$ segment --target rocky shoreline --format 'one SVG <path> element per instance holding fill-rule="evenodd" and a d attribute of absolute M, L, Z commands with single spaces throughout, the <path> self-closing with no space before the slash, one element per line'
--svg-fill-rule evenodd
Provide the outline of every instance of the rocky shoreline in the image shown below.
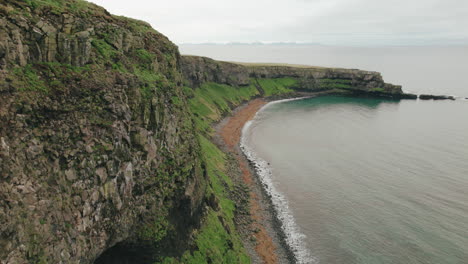
<path fill-rule="evenodd" d="M 258 110 L 268 102 L 262 99 L 255 99 L 238 107 L 232 111 L 232 114 L 226 117 L 215 126 L 217 132 L 215 138 L 216 143 L 225 151 L 234 157 L 235 166 L 241 169 L 234 173 L 234 177 L 239 179 L 247 186 L 249 191 L 247 195 L 249 200 L 250 209 L 248 217 L 252 220 L 251 224 L 239 226 L 240 231 L 243 237 L 244 245 L 251 256 L 253 263 L 265 263 L 269 264 L 278 263 L 294 263 L 294 255 L 285 242 L 279 222 L 277 218 L 271 201 L 265 192 L 256 174 L 254 169 L 245 156 L 239 146 L 241 136 L 241 132 L 244 125 L 254 117 Z"/>
<path fill-rule="evenodd" d="M 240 160 L 240 166 L 232 166 L 210 141 L 212 124 L 244 102 L 257 98 L 279 99 L 283 97 L 339 93 L 343 95 L 417 99 L 417 96 L 404 94 L 400 86 L 386 83 L 379 72 L 319 67 L 230 63 L 202 57 L 182 56 L 177 47 L 166 37 L 144 22 L 111 14 L 101 7 L 82 0 L 31 1 L 8 0 L 0 2 L 0 185 L 0 263 L 145 263 L 168 260 L 172 263 L 224 262 L 249 262 L 234 224 L 238 205 L 233 192 L 242 192 L 225 174 L 225 165 L 252 184 L 256 196 L 263 197 L 252 171 L 237 145 L 244 120 L 234 124 L 232 158 Z M 281 254 L 281 239 L 277 234 L 270 237 L 272 242 L 261 243 L 254 261 L 287 262 L 288 254 L 286 248 Z M 249 225 L 249 229 L 261 230 L 251 240 L 269 240 L 267 234 L 276 234 L 274 220 L 259 220 L 258 224 Z M 259 202 L 255 211 L 264 212 L 265 218 L 274 219 L 268 203 Z M 251 118 L 257 110 L 254 106 L 245 116 Z M 263 233 L 263 221 L 270 222 Z M 258 244 L 251 242 L 254 252 Z"/>
<path fill-rule="evenodd" d="M 246 156 L 240 147 L 240 142 L 242 134 L 242 130 L 246 123 L 254 118 L 257 112 L 267 103 L 279 100 L 300 97 L 315 97 L 331 95 L 377 97 L 393 99 L 416 99 L 427 100 L 431 99 L 438 100 L 446 99 L 455 100 L 451 97 L 430 95 L 421 97 L 417 95 L 403 93 L 396 98 L 374 93 L 348 93 L 340 91 L 324 91 L 315 93 L 305 92 L 300 92 L 283 96 L 263 98 L 255 98 L 237 107 L 229 114 L 214 126 L 216 133 L 214 139 L 215 143 L 225 152 L 233 156 L 232 160 L 240 170 L 235 171 L 232 176 L 242 181 L 248 188 L 248 199 L 250 199 L 250 216 L 253 221 L 254 228 L 247 226 L 239 226 L 240 231 L 243 235 L 244 245 L 251 256 L 253 263 L 297 263 L 293 251 L 287 243 L 285 235 L 270 196 L 266 191 L 260 180 L 258 175 L 255 170 L 255 165 Z"/>
<path fill-rule="evenodd" d="M 455 100 L 455 98 L 454 96 L 438 95 L 434 95 L 422 94 L 417 97 L 421 100 Z"/>
<path fill-rule="evenodd" d="M 214 139 L 215 143 L 225 152 L 233 156 L 233 161 L 240 170 L 234 171 L 231 176 L 240 180 L 247 186 L 249 191 L 248 196 L 250 200 L 250 214 L 249 216 L 252 220 L 252 226 L 239 226 L 240 231 L 243 235 L 244 245 L 251 256 L 253 263 L 265 263 L 269 264 L 278 263 L 297 263 L 293 250 L 286 242 L 286 236 L 282 228 L 282 224 L 278 217 L 270 196 L 266 191 L 255 169 L 254 165 L 245 155 L 240 147 L 241 132 L 246 123 L 254 118 L 257 112 L 267 103 L 279 100 L 301 97 L 309 98 L 321 96 L 347 94 L 333 91 L 324 91 L 326 92 L 306 93 L 296 93 L 285 96 L 280 96 L 265 98 L 255 98 L 237 107 L 227 116 L 214 126 L 216 133 Z"/>

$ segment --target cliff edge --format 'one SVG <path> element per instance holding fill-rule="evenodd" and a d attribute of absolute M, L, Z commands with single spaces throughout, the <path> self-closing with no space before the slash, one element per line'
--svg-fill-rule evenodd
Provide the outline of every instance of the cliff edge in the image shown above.
<path fill-rule="evenodd" d="M 216 61 L 206 57 L 188 56 L 182 56 L 181 63 L 181 70 L 186 80 L 189 80 L 191 86 L 197 87 L 204 83 L 212 82 L 234 86 L 245 86 L 250 84 L 252 79 L 266 79 L 293 78 L 298 82 L 291 88 L 297 91 L 313 92 L 334 89 L 341 89 L 369 95 L 399 98 L 405 97 L 401 86 L 385 83 L 380 73 L 371 71 L 366 71 L 355 69 L 327 68 L 323 67 L 302 66 L 276 65 L 245 63 L 239 63 Z"/>
<path fill-rule="evenodd" d="M 31 1 L 8 0 L 0 2 L 0 263 L 92 263 L 108 249 L 115 247 L 119 255 L 138 258 L 134 263 L 151 263 L 157 255 L 179 255 L 187 243 L 190 226 L 198 224 L 204 197 L 206 181 L 197 137 L 193 132 L 193 124 L 181 86 L 182 77 L 178 69 L 179 54 L 176 46 L 146 23 L 122 17 L 112 16 L 104 9 L 84 1 Z"/>
<path fill-rule="evenodd" d="M 171 263 L 209 262 L 216 261 L 250 263 L 239 234 L 237 216 L 248 214 L 244 187 L 229 178 L 227 156 L 210 141 L 211 126 L 238 105 L 255 97 L 276 95 L 289 96 L 296 92 L 310 92 L 336 89 L 380 96 L 398 97 L 402 95 L 401 87 L 384 83 L 379 73 L 355 70 L 277 66 L 247 65 L 216 61 L 201 57 L 181 56 L 175 45 L 144 22 L 112 15 L 102 8 L 81 0 L 2 0 L 0 7 L 0 263 L 152 263 L 156 261 Z"/>

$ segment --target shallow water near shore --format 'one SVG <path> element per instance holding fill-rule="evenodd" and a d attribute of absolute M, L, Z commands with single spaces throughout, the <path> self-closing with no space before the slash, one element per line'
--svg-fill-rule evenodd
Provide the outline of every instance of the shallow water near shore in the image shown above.
<path fill-rule="evenodd" d="M 338 97 L 327 96 L 315 98 L 271 104 L 260 111 L 243 133 L 243 143 L 251 153 L 252 157 L 265 162 L 259 164 L 272 194 L 279 199 L 276 203 L 287 232 L 291 232 L 290 243 L 303 263 L 466 263 L 468 259 L 468 160 L 468 102 L 463 100 L 451 101 L 392 101 L 377 99 Z"/>

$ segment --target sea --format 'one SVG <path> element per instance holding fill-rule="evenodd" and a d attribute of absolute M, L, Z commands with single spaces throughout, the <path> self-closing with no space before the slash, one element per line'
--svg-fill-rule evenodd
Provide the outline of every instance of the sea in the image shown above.
<path fill-rule="evenodd" d="M 244 152 L 256 165 L 257 172 L 275 207 L 288 243 L 298 263 L 420 264 L 468 264 L 468 99 L 468 46 L 388 47 L 337 47 L 314 45 L 180 45 L 182 54 L 200 55 L 227 61 L 303 64 L 380 71 L 387 82 L 403 85 L 403 91 L 419 94 L 454 95 L 458 100 L 452 101 L 392 100 L 333 96 L 279 101 L 266 104 L 244 128 L 241 145 Z"/>

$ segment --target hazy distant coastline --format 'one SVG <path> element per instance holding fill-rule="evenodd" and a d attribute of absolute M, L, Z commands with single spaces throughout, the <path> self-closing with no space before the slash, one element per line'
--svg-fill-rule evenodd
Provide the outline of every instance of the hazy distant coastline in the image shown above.
<path fill-rule="evenodd" d="M 468 45 L 438 46 L 406 46 L 352 47 L 328 46 L 317 44 L 223 44 L 182 44 L 178 46 L 182 54 L 204 56 L 223 61 L 240 61 L 250 63 L 284 63 L 296 65 L 310 65 L 328 67 L 349 68 L 357 68 L 363 70 L 369 70 L 381 72 L 387 82 L 402 84 L 404 92 L 419 94 L 441 94 L 468 97 L 468 79 L 460 77 L 465 75 L 468 68 Z"/>

